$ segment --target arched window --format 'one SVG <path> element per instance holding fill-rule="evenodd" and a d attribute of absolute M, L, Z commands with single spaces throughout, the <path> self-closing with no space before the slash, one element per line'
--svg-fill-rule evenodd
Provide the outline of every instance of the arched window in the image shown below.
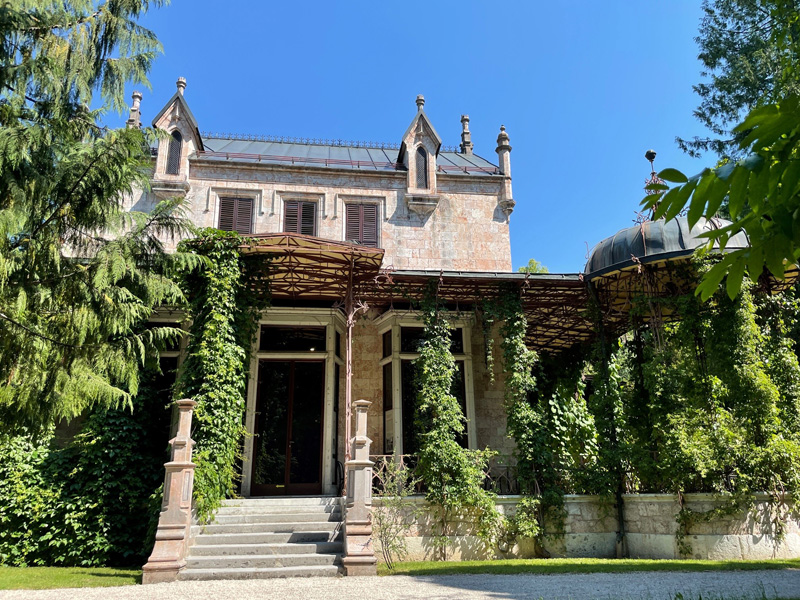
<path fill-rule="evenodd" d="M 428 182 L 428 160 L 427 153 L 421 145 L 417 150 L 416 157 L 416 187 L 420 189 L 426 189 L 429 187 Z"/>
<path fill-rule="evenodd" d="M 182 145 L 182 137 L 179 131 L 175 130 L 172 134 L 172 137 L 169 142 L 166 170 L 167 174 L 177 175 L 179 174 Z"/>

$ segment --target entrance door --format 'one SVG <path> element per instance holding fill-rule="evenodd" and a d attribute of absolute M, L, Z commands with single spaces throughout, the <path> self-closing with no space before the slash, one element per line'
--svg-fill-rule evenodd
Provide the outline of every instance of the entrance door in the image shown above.
<path fill-rule="evenodd" d="M 253 452 L 251 494 L 255 496 L 264 495 L 284 495 L 321 494 L 322 458 L 322 435 L 325 361 L 283 360 L 260 360 L 259 364 L 258 395 Z"/>

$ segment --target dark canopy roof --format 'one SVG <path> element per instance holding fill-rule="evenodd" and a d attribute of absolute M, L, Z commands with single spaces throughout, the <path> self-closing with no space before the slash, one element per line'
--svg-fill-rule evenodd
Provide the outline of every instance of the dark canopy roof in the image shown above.
<path fill-rule="evenodd" d="M 598 243 L 592 250 L 583 272 L 589 280 L 625 269 L 639 263 L 644 264 L 682 257 L 691 256 L 695 250 L 709 242 L 706 238 L 698 237 L 701 233 L 727 226 L 731 222 L 721 219 L 701 220 L 691 229 L 685 216 L 668 221 L 649 221 L 622 230 Z M 747 247 L 749 243 L 746 233 L 742 232 L 731 237 L 725 249 L 732 251 Z"/>

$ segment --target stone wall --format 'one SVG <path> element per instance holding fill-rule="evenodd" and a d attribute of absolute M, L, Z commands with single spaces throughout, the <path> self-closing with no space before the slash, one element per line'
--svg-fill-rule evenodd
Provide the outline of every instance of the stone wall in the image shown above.
<path fill-rule="evenodd" d="M 496 176 L 472 176 L 438 175 L 439 204 L 431 214 L 421 216 L 408 208 L 406 174 L 402 172 L 389 174 L 267 165 L 253 165 L 194 160 L 188 163 L 189 175 L 185 180 L 188 217 L 199 227 L 216 227 L 218 222 L 218 200 L 220 196 L 237 195 L 254 198 L 253 233 L 275 233 L 283 231 L 283 202 L 299 199 L 317 202 L 317 237 L 344 241 L 345 202 L 373 202 L 379 206 L 379 244 L 386 252 L 383 265 L 398 269 L 421 269 L 508 272 L 512 269 L 508 218 L 498 206 L 504 180 Z M 127 202 L 127 209 L 148 212 L 159 201 L 156 192 L 136 191 Z M 177 240 L 168 240 L 168 246 L 173 249 Z"/>
<path fill-rule="evenodd" d="M 665 494 L 643 494 L 624 496 L 627 555 L 631 558 L 671 559 L 688 558 L 723 560 L 781 558 L 800 558 L 800 511 L 791 510 L 786 514 L 785 535 L 780 539 L 776 538 L 774 520 L 777 508 L 770 505 L 768 495 L 755 496 L 753 509 L 692 526 L 685 537 L 691 548 L 691 555 L 681 557 L 676 539 L 677 525 L 676 516 L 681 508 L 677 496 Z M 546 523 L 547 534 L 541 543 L 545 551 L 551 557 L 579 557 L 612 558 L 616 556 L 617 512 L 614 502 L 597 496 L 566 495 L 565 500 L 566 515 L 563 535 L 553 535 L 556 531 L 553 523 Z M 456 524 L 452 538 L 455 548 L 447 554 L 450 560 L 465 560 L 487 558 L 530 558 L 536 555 L 533 544 L 524 542 L 502 551 L 487 546 L 470 533 L 469 523 Z M 411 496 L 405 516 L 408 522 L 406 541 L 409 551 L 408 560 L 430 560 L 434 558 L 431 523 L 425 511 L 424 498 Z M 724 504 L 709 494 L 688 494 L 684 496 L 685 505 L 695 511 L 707 511 Z M 506 496 L 497 498 L 498 511 L 509 516 L 514 514 L 519 496 Z M 381 510 L 381 499 L 376 497 L 374 510 Z"/>

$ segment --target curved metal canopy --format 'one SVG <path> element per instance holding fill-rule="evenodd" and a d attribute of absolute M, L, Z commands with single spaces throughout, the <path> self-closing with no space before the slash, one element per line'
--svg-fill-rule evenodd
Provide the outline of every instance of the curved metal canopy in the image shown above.
<path fill-rule="evenodd" d="M 584 269 L 584 275 L 590 280 L 632 267 L 636 265 L 691 256 L 696 249 L 708 243 L 707 238 L 699 237 L 701 233 L 727 226 L 731 222 L 721 219 L 701 220 L 691 229 L 685 216 L 668 221 L 649 221 L 622 230 L 598 243 L 592 250 Z M 725 250 L 732 251 L 749 246 L 749 241 L 745 232 L 740 232 L 730 238 Z"/>

